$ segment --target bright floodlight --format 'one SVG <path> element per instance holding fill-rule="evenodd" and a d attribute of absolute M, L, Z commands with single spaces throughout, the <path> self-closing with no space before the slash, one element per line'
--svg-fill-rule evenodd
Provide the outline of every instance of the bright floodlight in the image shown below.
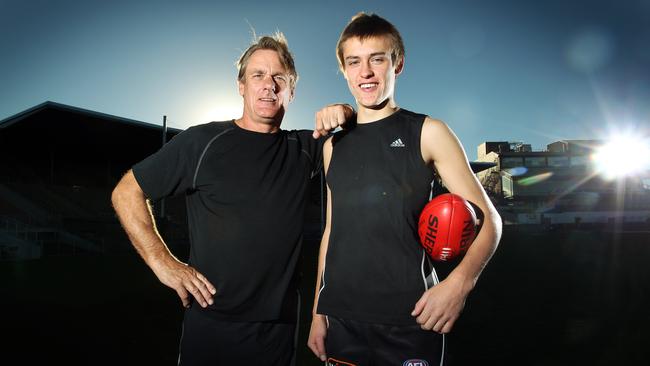
<path fill-rule="evenodd" d="M 592 158 L 598 172 L 608 179 L 614 179 L 620 177 L 629 176 L 639 172 L 644 171 L 650 168 L 650 143 L 647 139 L 629 134 L 613 135 L 608 142 L 598 149 Z"/>

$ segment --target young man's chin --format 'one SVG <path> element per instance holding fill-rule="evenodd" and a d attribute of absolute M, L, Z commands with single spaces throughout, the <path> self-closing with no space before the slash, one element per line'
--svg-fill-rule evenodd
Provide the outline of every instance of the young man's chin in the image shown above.
<path fill-rule="evenodd" d="M 367 109 L 378 110 L 379 110 L 385 107 L 388 100 L 384 100 L 383 102 L 380 102 L 376 100 L 372 100 L 372 101 L 361 102 L 359 103 L 358 101 L 358 104 Z"/>

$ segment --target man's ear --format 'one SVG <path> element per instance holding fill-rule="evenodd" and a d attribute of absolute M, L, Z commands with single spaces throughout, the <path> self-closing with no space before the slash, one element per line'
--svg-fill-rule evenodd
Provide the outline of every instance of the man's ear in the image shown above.
<path fill-rule="evenodd" d="M 396 76 L 400 74 L 403 70 L 404 66 L 404 56 L 401 56 L 397 61 L 395 68 L 395 74 Z"/>
<path fill-rule="evenodd" d="M 240 96 L 243 96 L 244 94 L 245 83 L 239 80 L 237 81 L 238 87 L 238 89 Z"/>

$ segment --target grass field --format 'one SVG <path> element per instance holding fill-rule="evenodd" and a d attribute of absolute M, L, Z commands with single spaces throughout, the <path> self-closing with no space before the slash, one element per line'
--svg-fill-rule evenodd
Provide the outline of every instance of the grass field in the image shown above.
<path fill-rule="evenodd" d="M 650 361 L 650 337 L 647 333 L 650 324 L 650 233 L 617 234 L 589 231 L 532 232 L 507 229 L 496 254 L 484 272 L 449 340 L 450 365 L 647 365 Z M 134 253 L 121 255 L 103 256 L 52 257 L 38 260 L 0 263 L 0 317 L 2 364 L 37 365 L 175 365 L 182 313 L 180 302 L 173 291 L 163 286 Z M 309 352 L 305 345 L 313 290 L 317 243 L 306 243 L 303 257 L 303 317 L 297 365 L 321 365 Z"/>

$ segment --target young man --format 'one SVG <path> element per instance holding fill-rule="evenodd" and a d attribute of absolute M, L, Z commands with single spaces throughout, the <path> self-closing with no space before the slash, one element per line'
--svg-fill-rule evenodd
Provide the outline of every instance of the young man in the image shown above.
<path fill-rule="evenodd" d="M 481 272 L 495 250 L 500 237 L 501 223 L 499 216 L 471 170 L 465 154 L 455 135 L 443 122 L 399 108 L 394 99 L 395 80 L 404 69 L 404 48 L 400 34 L 391 23 L 378 16 L 361 13 L 355 16 L 342 32 L 337 47 L 339 65 L 357 104 L 357 124 L 355 128 L 337 133 L 325 142 L 324 159 L 328 185 L 327 220 L 321 246 L 313 316 L 308 345 L 317 356 L 331 365 L 440 365 L 444 363 L 445 334 L 450 332 Z M 478 206 L 484 214 L 481 230 L 465 257 L 443 281 L 438 282 L 436 272 L 418 241 L 417 220 L 429 197 L 435 169 L 448 190 L 461 196 Z"/>
<path fill-rule="evenodd" d="M 179 365 L 290 365 L 295 351 L 295 336 L 298 301 L 295 271 L 299 255 L 309 180 L 320 168 L 322 142 L 311 137 L 311 131 L 282 131 L 280 127 L 285 110 L 293 97 L 298 76 L 285 39 L 281 33 L 273 37 L 261 37 L 243 53 L 238 63 L 238 88 L 244 102 L 242 117 L 236 120 L 209 123 L 192 127 L 179 134 L 160 150 L 137 164 L 125 174 L 114 190 L 112 197 L 114 208 L 133 245 L 161 282 L 175 290 L 186 308 L 184 317 L 179 359 Z M 185 194 L 191 243 L 189 264 L 181 262 L 171 253 L 156 229 L 148 202 L 176 194 Z M 334 106 L 320 111 L 326 115 L 340 115 L 350 109 Z M 322 132 L 330 128 L 317 121 L 317 129 Z"/>

